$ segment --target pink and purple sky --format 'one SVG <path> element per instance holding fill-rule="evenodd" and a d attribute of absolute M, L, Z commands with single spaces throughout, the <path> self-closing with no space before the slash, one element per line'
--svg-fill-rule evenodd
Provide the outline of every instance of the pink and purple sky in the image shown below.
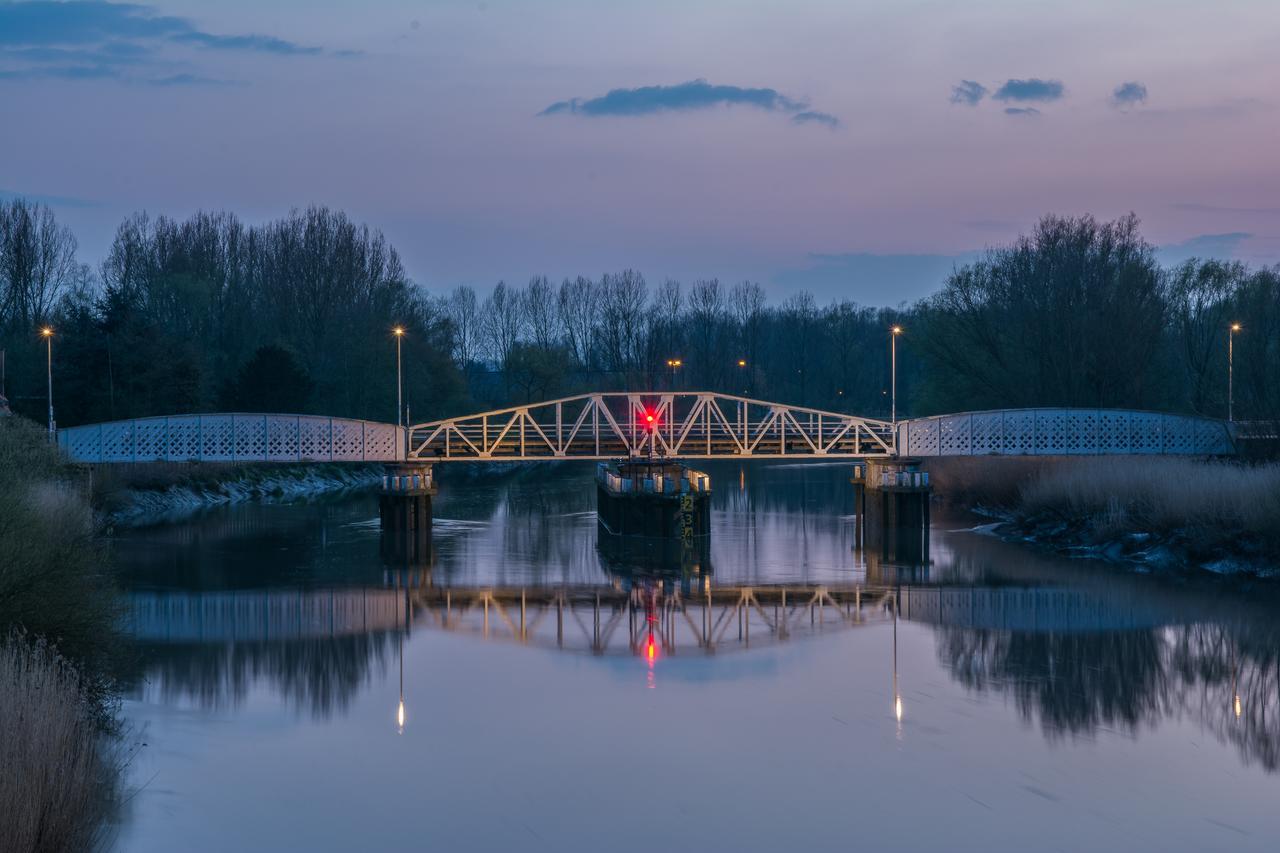
<path fill-rule="evenodd" d="M 1236 258 L 1255 264 L 1280 262 L 1280 4 L 1274 0 L 1110 0 L 969 2 L 509 0 L 415 2 L 370 0 L 164 0 L 140 4 L 0 1 L 0 197 L 22 195 L 48 202 L 77 233 L 85 261 L 100 260 L 120 219 L 135 210 L 184 218 L 197 209 L 229 209 L 254 222 L 315 202 L 337 207 L 384 231 L 401 252 L 411 276 L 432 289 L 637 268 L 649 277 L 756 279 L 778 299 L 801 287 L 872 304 L 895 304 L 933 291 L 955 260 L 1012 238 L 1047 211 L 1112 218 L 1134 210 L 1168 261 L 1194 254 Z"/>

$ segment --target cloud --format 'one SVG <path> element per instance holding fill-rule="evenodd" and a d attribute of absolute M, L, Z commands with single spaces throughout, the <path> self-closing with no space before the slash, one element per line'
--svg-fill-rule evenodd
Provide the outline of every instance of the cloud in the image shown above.
<path fill-rule="evenodd" d="M 791 119 L 792 123 L 797 124 L 817 124 L 825 126 L 833 130 L 838 129 L 840 125 L 839 119 L 830 114 L 818 111 L 802 111 L 793 115 Z"/>
<path fill-rule="evenodd" d="M 258 35 L 216 35 L 195 31 L 175 35 L 170 38 L 175 41 L 197 44 L 203 47 L 217 49 L 259 51 L 285 55 L 312 55 L 321 53 L 322 49 L 318 47 L 305 47 L 274 37 Z"/>
<path fill-rule="evenodd" d="M 81 198 L 64 196 L 24 193 L 0 189 L 0 202 L 10 201 L 20 199 L 52 207 L 73 208 L 93 208 L 99 206 L 99 202 Z"/>
<path fill-rule="evenodd" d="M 199 74 L 174 75 L 146 79 L 145 71 L 174 65 L 159 56 L 164 45 L 189 45 L 211 50 L 267 53 L 277 55 L 312 55 L 324 52 L 324 48 L 300 45 L 278 37 L 255 34 L 218 34 L 204 31 L 186 18 L 158 14 L 149 6 L 128 3 L 34 0 L 30 2 L 0 2 L 0 61 L 11 67 L 0 68 L 0 79 L 31 79 L 38 78 L 93 79 L 113 78 L 164 85 L 177 78 L 199 79 Z M 119 70 L 128 65 L 137 70 L 128 76 Z"/>
<path fill-rule="evenodd" d="M 1144 84 L 1134 81 L 1129 81 L 1121 84 L 1114 89 L 1111 98 L 1112 105 L 1120 108 L 1139 105 L 1147 102 L 1148 90 Z"/>
<path fill-rule="evenodd" d="M 1008 107 L 1003 110 L 1006 115 L 1031 117 L 1040 115 L 1041 113 L 1039 109 L 1028 107 Z"/>
<path fill-rule="evenodd" d="M 1062 82 L 1055 80 L 1045 80 L 1036 78 L 1026 79 L 1008 79 L 993 95 L 994 99 L 1003 101 L 1032 102 L 1046 102 L 1059 100 L 1064 96 L 1065 90 Z"/>
<path fill-rule="evenodd" d="M 1280 215 L 1280 207 L 1246 207 L 1222 206 L 1197 203 L 1175 203 L 1170 206 L 1175 209 L 1197 212 L 1210 213 L 1244 214 L 1259 215 Z"/>
<path fill-rule="evenodd" d="M 1161 246 L 1157 250 L 1157 257 L 1162 264 L 1171 265 L 1193 258 L 1208 258 L 1231 259 L 1236 257 L 1241 243 L 1252 238 L 1253 234 L 1245 232 L 1230 232 L 1215 234 L 1201 234 L 1178 243 Z"/>
<path fill-rule="evenodd" d="M 988 88 L 974 81 L 968 80 L 962 80 L 959 84 L 952 87 L 951 94 L 949 99 L 951 103 L 975 106 L 988 94 Z"/>
<path fill-rule="evenodd" d="M 186 73 L 180 73 L 158 78 L 150 79 L 144 81 L 149 85 L 160 87 L 199 86 L 236 86 L 245 84 L 235 81 L 212 78 Z"/>
<path fill-rule="evenodd" d="M 937 291 L 956 267 L 977 259 L 980 255 L 974 252 L 953 255 L 933 254 L 875 254 L 871 253 L 809 254 L 805 267 L 780 270 L 771 275 L 771 282 L 787 293 L 808 290 L 820 301 L 842 298 L 850 298 L 867 305 L 894 305 L 918 299 Z"/>
<path fill-rule="evenodd" d="M 544 116 L 571 114 L 593 117 L 648 115 L 671 111 L 703 110 L 732 105 L 746 105 L 772 112 L 792 113 L 795 123 L 816 122 L 830 126 L 838 120 L 828 114 L 809 111 L 807 102 L 788 97 L 771 88 L 749 88 L 727 85 L 714 85 L 701 78 L 683 83 L 667 86 L 662 85 L 612 89 L 602 96 L 587 99 L 575 98 L 553 103 L 538 114 Z"/>

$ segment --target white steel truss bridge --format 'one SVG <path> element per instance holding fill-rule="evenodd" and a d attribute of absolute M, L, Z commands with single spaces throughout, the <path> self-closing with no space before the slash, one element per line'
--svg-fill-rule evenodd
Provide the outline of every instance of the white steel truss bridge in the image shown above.
<path fill-rule="evenodd" d="M 605 393 L 582 395 L 416 425 L 410 428 L 407 458 L 412 461 L 440 461 L 527 460 L 565 458 L 605 460 L 654 456 L 688 459 L 775 457 L 779 456 L 857 458 L 894 455 L 894 431 L 891 422 L 716 393 L 687 392 L 683 393 Z"/>
<path fill-rule="evenodd" d="M 723 394 L 687 393 L 602 393 L 582 395 L 441 420 L 403 428 L 392 424 L 312 415 L 272 414 L 203 414 L 146 418 L 65 428 L 57 433 L 61 449 L 73 460 L 87 463 L 204 462 L 459 462 L 557 459 L 608 460 L 623 458 L 858 458 L 896 456 L 1229 455 L 1236 453 L 1236 426 L 1212 418 L 1117 409 L 1010 409 L 899 420 L 896 426 L 886 421 Z"/>

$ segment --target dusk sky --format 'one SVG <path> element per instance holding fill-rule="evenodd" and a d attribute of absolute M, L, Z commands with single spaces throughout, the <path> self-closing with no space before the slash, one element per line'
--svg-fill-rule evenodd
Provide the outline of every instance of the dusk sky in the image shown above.
<path fill-rule="evenodd" d="M 137 210 L 183 218 L 199 209 L 227 209 L 255 222 L 316 202 L 336 207 L 387 233 L 413 278 L 433 289 L 638 268 L 648 277 L 759 279 L 777 299 L 801 287 L 877 305 L 913 299 L 934 289 L 956 258 L 1010 239 L 1047 212 L 1112 218 L 1133 210 L 1168 259 L 1194 254 L 1233 257 L 1255 264 L 1280 262 L 1280 52 L 1280 4 L 1274 0 L 1037 2 L 695 2 L 575 0 L 456 2 L 219 1 L 165 0 L 149 4 L 0 2 L 0 194 L 45 201 L 77 232 L 84 261 L 100 261 L 121 218 Z"/>

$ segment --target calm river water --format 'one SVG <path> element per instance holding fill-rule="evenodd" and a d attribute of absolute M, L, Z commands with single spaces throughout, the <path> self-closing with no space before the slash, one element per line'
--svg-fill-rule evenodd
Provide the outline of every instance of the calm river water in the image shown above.
<path fill-rule="evenodd" d="M 227 507 L 184 522 L 131 531 L 116 540 L 139 642 L 138 676 L 124 709 L 143 745 L 129 771 L 135 792 L 122 817 L 118 848 L 129 851 L 533 851 L 1120 850 L 1275 850 L 1280 844 L 1280 607 L 1275 594 L 1125 573 L 1104 565 L 1051 558 L 970 530 L 975 520 L 935 518 L 930 566 L 888 567 L 855 551 L 848 465 L 710 465 L 714 488 L 710 563 L 661 580 L 637 576 L 597 552 L 591 466 L 527 470 L 491 481 L 446 476 L 436 501 L 435 556 L 431 567 L 387 568 L 380 559 L 375 497 L 365 494 L 306 504 Z"/>

